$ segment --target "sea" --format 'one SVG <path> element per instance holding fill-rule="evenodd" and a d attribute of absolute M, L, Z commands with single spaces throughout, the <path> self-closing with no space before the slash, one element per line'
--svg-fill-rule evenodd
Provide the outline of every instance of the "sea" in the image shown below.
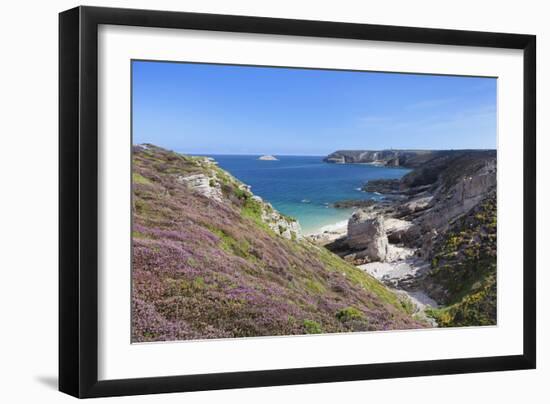
<path fill-rule="evenodd" d="M 354 210 L 331 207 L 334 202 L 345 200 L 364 200 L 385 198 L 381 195 L 362 191 L 360 187 L 370 180 L 377 179 L 398 179 L 410 171 L 409 169 L 381 167 L 368 164 L 334 164 L 322 162 L 323 156 L 276 156 L 277 161 L 259 160 L 257 155 L 207 155 L 217 161 L 218 165 L 246 184 L 251 186 L 251 191 L 273 205 L 275 209 L 298 220 L 305 235 L 324 231 L 347 221 Z"/>

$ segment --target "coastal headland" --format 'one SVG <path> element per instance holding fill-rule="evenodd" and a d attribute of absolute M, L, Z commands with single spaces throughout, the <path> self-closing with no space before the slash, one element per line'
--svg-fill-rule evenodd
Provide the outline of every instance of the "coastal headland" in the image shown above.
<path fill-rule="evenodd" d="M 339 151 L 331 154 L 323 160 L 328 163 L 345 164 L 371 164 L 410 168 L 414 169 L 399 180 L 372 180 L 363 185 L 363 191 L 377 193 L 384 196 L 381 200 L 347 200 L 332 205 L 337 207 L 356 208 L 351 218 L 317 234 L 311 235 L 310 239 L 324 246 L 396 290 L 409 295 L 423 316 L 427 313 L 442 326 L 466 325 L 477 322 L 487 325 L 496 323 L 496 150 L 448 150 L 426 151 L 396 150 L 362 151 Z"/>

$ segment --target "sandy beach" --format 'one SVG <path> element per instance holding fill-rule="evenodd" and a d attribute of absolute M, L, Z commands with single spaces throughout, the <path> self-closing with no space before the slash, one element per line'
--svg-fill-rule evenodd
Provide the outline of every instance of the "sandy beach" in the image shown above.
<path fill-rule="evenodd" d="M 396 293 L 407 297 L 415 307 L 415 314 L 431 324 L 432 326 L 437 327 L 437 323 L 433 319 L 426 315 L 425 310 L 431 307 L 438 307 L 437 303 L 421 290 L 409 287 L 408 282 L 425 272 L 429 269 L 429 264 L 421 259 L 415 258 L 415 250 L 407 247 L 389 244 L 388 247 L 388 256 L 386 262 L 372 262 L 356 266 L 382 282 Z M 334 241 L 347 235 L 348 227 L 348 219 L 329 225 L 324 226 L 315 232 L 306 235 L 307 238 L 319 245 L 325 245 Z M 392 230 L 407 228 L 411 223 L 403 220 L 392 218 L 385 218 L 387 229 Z"/>
<path fill-rule="evenodd" d="M 348 219 L 332 224 L 323 226 L 319 229 L 306 235 L 307 238 L 319 244 L 325 244 L 333 241 L 346 235 L 347 233 L 347 226 L 349 218 Z"/>

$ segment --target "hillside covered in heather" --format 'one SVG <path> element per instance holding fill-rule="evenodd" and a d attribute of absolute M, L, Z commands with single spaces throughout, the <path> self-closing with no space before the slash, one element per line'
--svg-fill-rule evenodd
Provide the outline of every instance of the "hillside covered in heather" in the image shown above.
<path fill-rule="evenodd" d="M 243 337 L 402 329 L 428 327 L 426 323 L 413 318 L 410 302 L 392 292 L 376 279 L 323 248 L 303 239 L 298 222 L 275 211 L 270 204 L 253 195 L 250 189 L 207 158 L 182 155 L 150 145 L 133 147 L 133 193 L 132 342 L 139 342 L 234 337 Z"/>

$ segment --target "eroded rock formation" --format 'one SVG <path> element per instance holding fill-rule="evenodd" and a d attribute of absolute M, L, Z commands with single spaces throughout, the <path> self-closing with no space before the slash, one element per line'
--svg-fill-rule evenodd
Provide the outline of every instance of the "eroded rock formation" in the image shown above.
<path fill-rule="evenodd" d="M 347 243 L 351 249 L 357 250 L 361 250 L 358 256 L 367 258 L 371 261 L 384 261 L 388 254 L 388 239 L 384 222 L 384 218 L 379 216 L 373 217 L 361 209 L 353 214 L 348 223 L 348 232 Z"/>

